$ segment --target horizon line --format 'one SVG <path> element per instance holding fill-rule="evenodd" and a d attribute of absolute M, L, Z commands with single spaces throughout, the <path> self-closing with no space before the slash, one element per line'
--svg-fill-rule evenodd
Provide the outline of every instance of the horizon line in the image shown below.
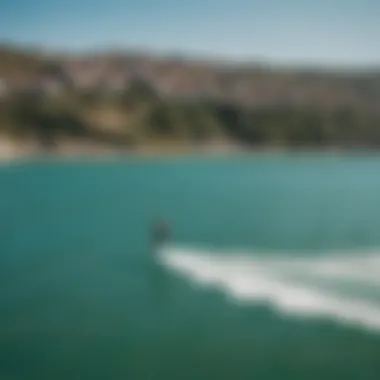
<path fill-rule="evenodd" d="M 260 56 L 244 57 L 231 56 L 218 53 L 207 53 L 201 50 L 197 51 L 193 51 L 184 49 L 160 49 L 147 46 L 139 46 L 115 44 L 103 45 L 98 45 L 94 44 L 86 47 L 56 47 L 41 43 L 36 43 L 5 40 L 0 40 L 0 50 L 5 49 L 23 51 L 45 55 L 67 55 L 77 57 L 84 56 L 112 54 L 129 55 L 141 56 L 145 58 L 150 58 L 160 60 L 177 60 L 192 63 L 205 63 L 224 66 L 228 66 L 249 67 L 256 66 L 256 68 L 317 71 L 341 71 L 348 72 L 353 71 L 357 72 L 363 71 L 380 72 L 380 62 L 371 62 L 367 64 L 362 63 L 324 62 L 316 62 L 301 60 L 284 60 Z"/>

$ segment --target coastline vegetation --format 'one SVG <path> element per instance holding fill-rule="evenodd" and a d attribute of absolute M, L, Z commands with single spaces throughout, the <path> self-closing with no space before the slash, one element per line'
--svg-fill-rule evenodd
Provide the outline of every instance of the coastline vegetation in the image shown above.
<path fill-rule="evenodd" d="M 233 104 L 211 101 L 187 101 L 164 100 L 154 97 L 129 92 L 110 99 L 97 99 L 86 94 L 70 94 L 57 98 L 49 98 L 27 95 L 10 98 L 0 104 L 0 131 L 16 139 L 32 139 L 38 142 L 42 148 L 53 149 L 64 138 L 81 142 L 88 141 L 117 147 L 132 148 L 141 144 L 165 141 L 178 141 L 178 143 L 205 144 L 215 140 L 236 143 L 247 147 L 282 146 L 291 148 L 302 147 L 380 147 L 380 124 L 378 118 L 347 108 L 339 108 L 326 111 L 310 107 L 276 106 L 257 109 L 247 109 Z"/>
<path fill-rule="evenodd" d="M 196 146 L 204 146 L 215 141 L 250 148 L 272 147 L 299 148 L 349 148 L 380 148 L 380 114 L 372 104 L 376 99 L 376 88 L 368 95 L 368 80 L 356 84 L 357 93 L 362 93 L 362 98 L 358 97 L 357 107 L 346 103 L 326 105 L 322 101 L 306 102 L 275 101 L 264 104 L 247 104 L 218 97 L 196 96 L 162 96 L 152 84 L 137 77 L 127 87 L 112 92 L 94 87 L 89 90 L 79 89 L 66 80 L 64 89 L 53 96 L 34 88 L 0 97 L 0 136 L 7 136 L 15 141 L 33 141 L 40 149 L 53 151 L 64 141 L 96 144 L 113 148 L 129 150 L 143 146 L 165 143 Z M 46 63 L 42 65 L 36 58 L 25 55 L 5 53 L 0 53 L 0 80 L 2 73 L 17 75 L 23 66 L 25 72 L 42 73 L 45 78 L 63 78 L 62 70 L 58 64 Z M 371 99 L 371 105 L 367 107 L 366 98 Z M 305 77 L 304 81 L 312 79 Z"/>

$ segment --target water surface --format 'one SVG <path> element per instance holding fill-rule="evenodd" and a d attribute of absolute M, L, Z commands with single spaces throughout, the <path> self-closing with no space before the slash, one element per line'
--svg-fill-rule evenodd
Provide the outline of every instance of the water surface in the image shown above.
<path fill-rule="evenodd" d="M 380 178 L 380 158 L 364 156 L 269 156 L 212 158 L 190 157 L 175 160 L 132 159 L 103 163 L 33 163 L 0 168 L 0 376 L 5 379 L 231 379 L 378 379 L 380 375 Z M 174 230 L 174 240 L 152 260 L 147 232 L 150 224 L 158 216 L 166 218 Z"/>

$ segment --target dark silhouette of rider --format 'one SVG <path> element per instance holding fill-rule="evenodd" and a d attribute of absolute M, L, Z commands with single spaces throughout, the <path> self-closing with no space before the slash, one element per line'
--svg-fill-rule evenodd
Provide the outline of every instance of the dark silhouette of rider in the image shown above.
<path fill-rule="evenodd" d="M 154 223 L 152 227 L 151 234 L 151 242 L 154 248 L 157 249 L 157 247 L 161 246 L 167 242 L 169 240 L 170 236 L 170 229 L 168 225 L 165 221 L 161 220 L 159 220 Z"/>

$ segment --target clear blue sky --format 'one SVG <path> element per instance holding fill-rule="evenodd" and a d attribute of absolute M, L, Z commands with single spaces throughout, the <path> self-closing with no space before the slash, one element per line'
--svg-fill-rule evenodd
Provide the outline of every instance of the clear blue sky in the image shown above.
<path fill-rule="evenodd" d="M 181 52 L 191 54 L 210 55 L 242 60 L 261 59 L 274 63 L 344 65 L 380 65 L 380 0 L 191 0 L 0 0 L 0 41 L 39 44 L 59 50 L 66 49 L 75 50 L 114 46 L 149 49 L 164 53 Z"/>

